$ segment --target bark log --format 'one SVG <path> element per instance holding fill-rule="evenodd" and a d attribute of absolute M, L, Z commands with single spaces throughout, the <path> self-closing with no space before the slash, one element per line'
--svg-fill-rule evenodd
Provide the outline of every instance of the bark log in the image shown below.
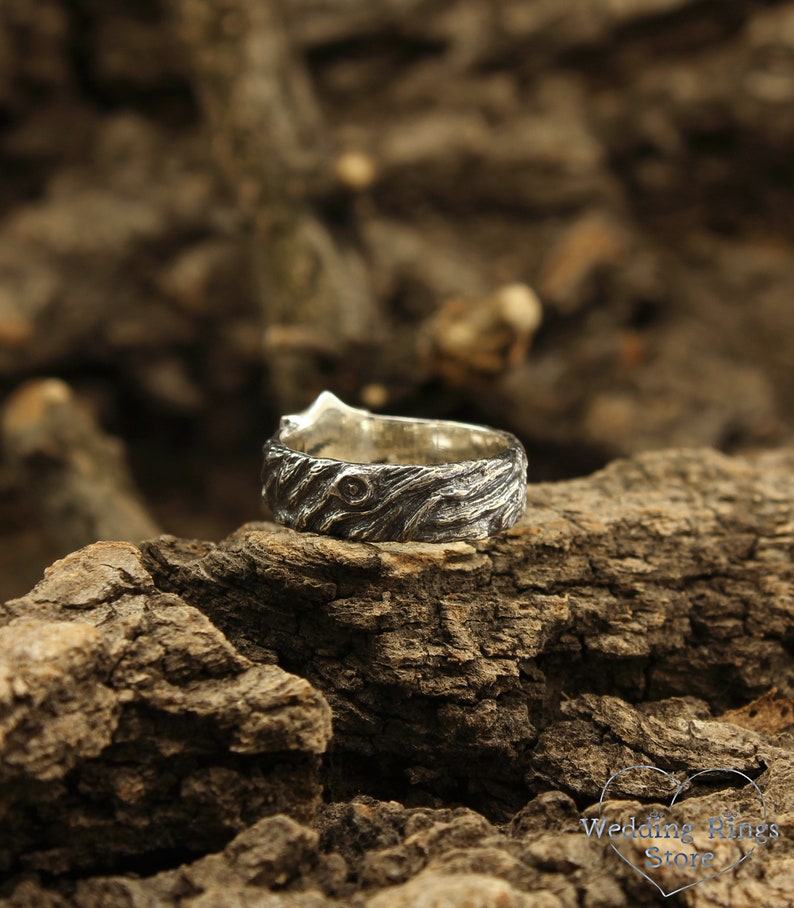
<path fill-rule="evenodd" d="M 323 697 L 306 682 L 270 665 L 255 665 L 239 654 L 206 618 L 178 597 L 160 592 L 144 566 L 139 550 L 129 543 L 98 542 L 55 563 L 27 598 L 7 603 L 2 612 L 2 774 L 0 778 L 3 815 L 0 860 L 4 872 L 35 869 L 57 874 L 81 868 L 114 866 L 153 855 L 195 853 L 214 848 L 251 821 L 269 813 L 287 812 L 304 819 L 312 815 L 319 801 L 318 757 L 330 737 L 330 713 Z"/>
<path fill-rule="evenodd" d="M 578 815 L 597 802 L 608 776 L 623 767 L 654 764 L 682 779 L 697 770 L 726 765 L 757 781 L 782 837 L 726 876 L 688 890 L 687 905 L 714 906 L 731 888 L 731 905 L 786 905 L 794 790 L 791 754 L 794 608 L 794 451 L 787 450 L 742 460 L 698 449 L 641 455 L 580 481 L 530 487 L 528 513 L 512 531 L 472 544 L 349 543 L 262 524 L 248 524 L 219 545 L 165 537 L 142 545 L 98 543 L 58 563 L 29 595 L 4 606 L 5 675 L 4 804 L 17 836 L 5 842 L 6 862 L 56 873 L 104 866 L 116 875 L 51 882 L 16 875 L 10 904 L 102 905 L 185 904 L 351 905 L 457 905 L 466 891 L 480 903 L 532 906 L 663 904 L 662 896 L 607 848 L 583 835 Z M 670 793 L 628 777 L 610 789 L 610 811 L 627 816 Z M 686 800 L 694 821 L 703 822 L 729 797 L 741 807 L 749 795 L 724 780 Z M 316 756 L 328 743 L 326 698 L 334 714 L 334 736 L 323 780 L 334 803 L 318 810 Z M 152 870 L 185 860 L 176 843 L 203 854 L 225 845 L 225 851 L 152 875 Z M 133 853 L 148 862 L 144 880 L 123 874 Z M 356 789 L 405 801 L 348 800 Z M 75 841 L 59 832 L 78 821 L 83 831 Z M 720 851 L 721 861 L 736 858 L 730 841 Z"/>
<path fill-rule="evenodd" d="M 528 513 L 515 529 L 478 544 L 425 545 L 391 544 L 353 546 L 332 539 L 302 536 L 276 527 L 251 525 L 200 554 L 176 540 L 146 545 L 147 564 L 160 583 L 200 607 L 245 653 L 259 659 L 262 653 L 308 678 L 328 697 L 335 714 L 334 754 L 341 784 L 380 765 L 395 787 L 386 793 L 404 798 L 407 780 L 445 798 L 462 797 L 486 813 L 505 816 L 538 787 L 537 775 L 547 757 L 541 733 L 565 701 L 585 693 L 614 695 L 630 701 L 683 696 L 703 697 L 718 711 L 751 699 L 773 686 L 791 695 L 794 683 L 790 652 L 793 610 L 791 557 L 794 489 L 791 451 L 770 454 L 749 463 L 706 451 L 648 454 L 615 464 L 586 480 L 530 487 Z M 579 791 L 594 796 L 597 785 Z"/>

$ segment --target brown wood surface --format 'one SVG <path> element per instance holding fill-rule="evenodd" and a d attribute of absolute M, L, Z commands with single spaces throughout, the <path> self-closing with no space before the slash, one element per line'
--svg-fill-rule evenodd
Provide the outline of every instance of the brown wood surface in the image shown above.
<path fill-rule="evenodd" d="M 69 877 L 47 885 L 57 905 L 144 904 L 416 905 L 492 904 L 549 906 L 655 904 L 662 898 L 648 883 L 580 829 L 579 812 L 591 813 L 609 776 L 626 766 L 656 765 L 680 778 L 711 767 L 729 767 L 757 780 L 782 837 L 729 874 L 689 890 L 685 904 L 711 906 L 731 892 L 731 905 L 786 905 L 784 878 L 791 861 L 792 772 L 794 455 L 790 449 L 739 460 L 702 449 L 643 454 L 582 480 L 530 487 L 528 513 L 513 530 L 477 543 L 352 543 L 250 523 L 219 544 L 163 537 L 144 544 L 96 543 L 55 564 L 29 595 L 6 604 L 3 614 L 3 717 L 4 863 L 16 879 L 18 906 L 35 870 Z M 692 820 L 713 815 L 731 785 L 725 780 L 686 801 Z M 612 786 L 620 810 L 655 794 L 646 779 Z M 183 866 L 151 876 L 157 861 Z M 123 874 L 133 868 L 150 868 L 140 881 Z M 736 846 L 728 841 L 719 855 L 727 862 Z"/>

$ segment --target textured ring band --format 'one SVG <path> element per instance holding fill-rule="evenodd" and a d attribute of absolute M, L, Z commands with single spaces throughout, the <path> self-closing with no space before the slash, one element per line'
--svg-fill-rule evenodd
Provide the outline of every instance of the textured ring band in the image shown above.
<path fill-rule="evenodd" d="M 525 509 L 527 458 L 521 443 L 512 434 L 485 427 L 454 422 L 373 415 L 368 411 L 347 406 L 329 392 L 322 393 L 311 407 L 299 414 L 283 417 L 277 433 L 264 445 L 263 496 L 278 522 L 299 530 L 364 541 L 419 540 L 436 542 L 490 536 L 515 524 Z"/>

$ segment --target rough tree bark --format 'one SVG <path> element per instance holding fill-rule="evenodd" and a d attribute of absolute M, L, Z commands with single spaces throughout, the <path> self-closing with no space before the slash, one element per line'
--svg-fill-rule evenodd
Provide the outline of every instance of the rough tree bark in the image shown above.
<path fill-rule="evenodd" d="M 786 905 L 794 848 L 794 764 L 791 760 L 794 680 L 794 450 L 741 459 L 694 449 L 642 455 L 579 481 L 530 487 L 528 513 L 512 531 L 472 544 L 349 543 L 262 524 L 246 525 L 219 545 L 164 537 L 142 545 L 96 543 L 55 564 L 33 592 L 3 607 L 3 765 L 4 861 L 13 878 L 6 905 L 97 905 L 454 906 L 465 896 L 475 904 L 550 908 L 665 903 L 645 879 L 582 833 L 578 816 L 597 800 L 607 777 L 623 766 L 652 763 L 682 778 L 692 771 L 727 765 L 757 780 L 782 837 L 731 872 L 681 895 L 686 905 Z M 617 811 L 642 810 L 648 784 L 635 779 L 610 790 Z M 686 802 L 693 818 L 711 816 L 726 796 L 723 784 Z M 334 715 L 329 759 L 320 775 L 316 756 L 330 743 L 326 699 Z M 406 802 L 348 798 L 357 790 Z M 729 864 L 739 854 L 729 841 L 718 855 Z M 320 779 L 333 803 L 319 808 Z M 45 885 L 33 872 L 42 869 L 53 875 Z"/>
<path fill-rule="evenodd" d="M 567 701 L 583 693 L 612 694 L 630 701 L 680 696 L 704 697 L 718 710 L 744 702 L 775 686 L 787 694 L 794 692 L 790 647 L 794 609 L 791 556 L 794 539 L 794 480 L 791 451 L 766 455 L 753 465 L 704 451 L 648 455 L 615 464 L 590 478 L 561 484 L 530 486 L 528 513 L 517 527 L 483 543 L 354 545 L 319 537 L 303 537 L 276 527 L 247 526 L 221 544 L 199 551 L 176 540 L 145 545 L 146 563 L 160 584 L 202 609 L 248 656 L 270 658 L 310 679 L 328 698 L 336 714 L 334 748 L 341 776 L 351 778 L 345 755 L 369 770 L 377 763 L 392 781 L 404 776 L 431 791 L 463 799 L 502 819 L 536 790 L 538 773 L 550 781 L 558 768 L 537 737 Z M 576 791 L 592 796 L 600 787 L 596 777 Z"/>

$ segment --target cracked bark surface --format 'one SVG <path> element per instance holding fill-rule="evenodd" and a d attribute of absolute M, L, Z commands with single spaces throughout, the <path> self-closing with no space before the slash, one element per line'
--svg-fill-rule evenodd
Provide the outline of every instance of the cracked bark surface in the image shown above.
<path fill-rule="evenodd" d="M 786 450 L 741 460 L 705 450 L 672 451 L 620 461 L 586 479 L 530 487 L 528 513 L 512 531 L 471 544 L 350 543 L 261 524 L 246 525 L 219 545 L 164 537 L 142 544 L 96 543 L 55 564 L 31 594 L 3 608 L 3 800 L 5 815 L 4 861 L 13 878 L 2 894 L 8 906 L 186 905 L 363 906 L 494 904 L 552 907 L 662 904 L 661 896 L 604 845 L 583 835 L 579 816 L 591 816 L 607 778 L 622 766 L 656 765 L 681 779 L 701 769 L 729 766 L 758 782 L 782 836 L 730 873 L 686 891 L 684 905 L 785 905 L 794 853 L 794 737 L 792 634 L 794 627 L 794 452 Z M 629 777 L 609 790 L 612 815 L 634 813 L 670 794 Z M 687 817 L 712 817 L 726 798 L 748 799 L 723 780 L 687 800 Z M 720 860 L 735 860 L 739 844 L 720 844 Z M 331 747 L 322 773 L 316 756 Z"/>
<path fill-rule="evenodd" d="M 463 798 L 487 812 L 512 812 L 536 784 L 535 776 L 545 757 L 537 737 L 567 699 L 583 693 L 610 694 L 630 701 L 690 695 L 707 699 L 718 710 L 744 702 L 775 686 L 787 695 L 792 692 L 792 464 L 791 451 L 768 454 L 753 461 L 733 460 L 709 451 L 679 451 L 621 461 L 585 480 L 530 486 L 528 512 L 514 529 L 484 542 L 426 546 L 391 543 L 351 546 L 321 537 L 304 537 L 271 525 L 248 525 L 218 546 L 196 547 L 165 539 L 145 546 L 147 564 L 162 586 L 190 599 L 250 657 L 271 658 L 306 677 L 328 697 L 335 714 L 334 754 L 342 766 L 340 784 L 378 766 L 391 780 L 408 779 L 432 792 Z"/>
<path fill-rule="evenodd" d="M 96 543 L 55 563 L 28 597 L 7 603 L 2 612 L 2 672 L 0 679 L 2 748 L 1 773 L 3 829 L 0 839 L 0 864 L 6 873 L 32 868 L 56 874 L 81 868 L 108 866 L 158 853 L 189 854 L 209 849 L 263 814 L 286 812 L 305 819 L 319 804 L 318 758 L 330 736 L 330 713 L 322 696 L 303 679 L 296 678 L 271 665 L 255 665 L 239 654 L 205 616 L 176 596 L 159 591 L 142 563 L 140 552 L 129 543 Z"/>

